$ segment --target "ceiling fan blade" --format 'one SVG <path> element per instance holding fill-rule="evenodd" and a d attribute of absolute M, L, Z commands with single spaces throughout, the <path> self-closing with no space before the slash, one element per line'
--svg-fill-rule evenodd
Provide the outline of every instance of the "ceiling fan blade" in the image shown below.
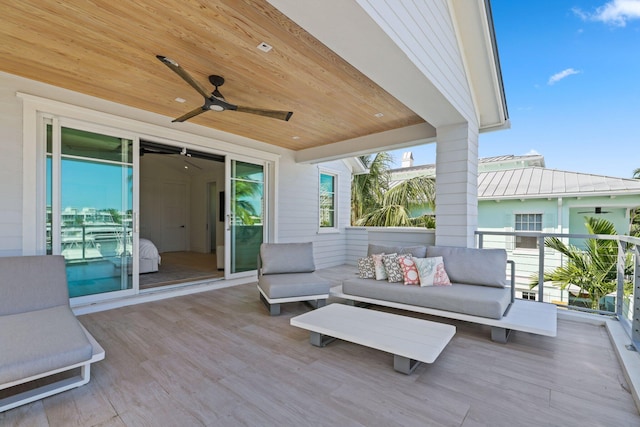
<path fill-rule="evenodd" d="M 208 98 L 212 95 L 199 83 L 185 70 L 175 61 L 167 57 L 159 55 L 156 55 L 157 58 L 178 75 L 201 94 L 204 98 Z"/>
<path fill-rule="evenodd" d="M 173 122 L 183 122 L 204 112 L 208 111 L 208 109 L 203 106 L 204 107 L 199 107 L 175 119 L 171 121 Z"/>
<path fill-rule="evenodd" d="M 241 106 L 237 106 L 236 111 L 258 115 L 282 120 L 287 121 L 291 118 L 293 112 L 274 110 L 270 110 L 254 108 Z"/>

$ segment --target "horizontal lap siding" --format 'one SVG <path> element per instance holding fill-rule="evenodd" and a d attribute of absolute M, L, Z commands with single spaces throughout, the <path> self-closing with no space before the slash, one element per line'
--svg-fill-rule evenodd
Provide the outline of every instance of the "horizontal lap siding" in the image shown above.
<path fill-rule="evenodd" d="M 451 104 L 470 121 L 475 117 L 475 109 L 471 93 L 466 77 L 465 70 L 447 0 L 433 0 L 426 2 L 401 2 L 386 0 L 359 0 L 358 2 L 399 47 L 444 95 Z"/>
<path fill-rule="evenodd" d="M 281 243 L 310 241 L 314 243 L 314 255 L 317 268 L 324 268 L 344 264 L 346 253 L 346 237 L 343 230 L 349 225 L 350 217 L 350 186 L 351 172 L 343 161 L 330 162 L 317 165 L 296 164 L 291 157 L 283 157 L 280 162 L 278 182 L 278 232 L 277 241 Z M 338 175 L 337 197 L 338 201 L 338 232 L 326 233 L 319 233 L 319 175 L 321 170 L 333 173 Z"/>
<path fill-rule="evenodd" d="M 22 255 L 22 216 L 23 211 L 22 200 L 22 183 L 23 179 L 22 166 L 22 107 L 15 95 L 15 88 L 0 85 L 0 139 L 2 146 L 2 156 L 0 156 L 0 193 L 2 200 L 0 208 L 0 256 L 11 256 Z"/>

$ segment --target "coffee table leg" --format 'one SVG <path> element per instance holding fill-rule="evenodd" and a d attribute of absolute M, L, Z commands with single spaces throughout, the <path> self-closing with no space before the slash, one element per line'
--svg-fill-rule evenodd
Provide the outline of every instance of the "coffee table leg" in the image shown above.
<path fill-rule="evenodd" d="M 397 355 L 394 354 L 394 369 L 399 372 L 409 375 L 415 370 L 420 363 L 420 361 Z"/>
<path fill-rule="evenodd" d="M 335 340 L 335 338 L 311 331 L 310 334 L 310 343 L 315 346 L 319 347 L 323 347 Z"/>

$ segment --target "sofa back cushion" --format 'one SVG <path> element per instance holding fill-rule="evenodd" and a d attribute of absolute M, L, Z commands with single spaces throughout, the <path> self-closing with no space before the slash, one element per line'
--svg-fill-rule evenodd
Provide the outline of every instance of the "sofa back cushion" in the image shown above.
<path fill-rule="evenodd" d="M 262 274 L 303 273 L 315 271 L 315 267 L 312 242 L 305 242 L 303 243 L 264 243 L 260 245 L 261 268 Z"/>
<path fill-rule="evenodd" d="M 409 254 L 415 257 L 420 258 L 425 258 L 426 254 L 427 246 L 404 246 L 400 245 L 396 246 L 387 245 L 369 244 L 368 247 L 367 257 L 376 254 L 390 254 L 394 253 L 399 254 Z"/>
<path fill-rule="evenodd" d="M 0 315 L 8 315 L 49 308 L 64 305 L 69 306 L 69 298 L 65 262 L 63 256 L 44 255 L 34 256 L 0 257 Z"/>
<path fill-rule="evenodd" d="M 386 254 L 397 253 L 401 250 L 401 246 L 384 245 L 374 244 L 369 244 L 368 249 L 367 256 L 375 255 L 380 254 Z"/>
<path fill-rule="evenodd" d="M 504 288 L 509 285 L 506 276 L 507 255 L 505 249 L 481 249 L 438 246 L 431 246 L 427 248 L 427 256 L 430 257 L 442 256 L 445 268 L 451 282 L 455 283 L 479 285 Z"/>

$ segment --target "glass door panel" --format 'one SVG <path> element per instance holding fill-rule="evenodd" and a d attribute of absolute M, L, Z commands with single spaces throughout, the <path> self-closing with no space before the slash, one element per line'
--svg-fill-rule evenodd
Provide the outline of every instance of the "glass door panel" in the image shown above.
<path fill-rule="evenodd" d="M 264 166 L 235 160 L 231 160 L 230 189 L 230 203 L 228 223 L 230 249 L 229 264 L 229 272 L 232 274 L 257 270 L 257 257 L 260 245 L 263 241 L 264 227 Z"/>
<path fill-rule="evenodd" d="M 47 239 L 59 239 L 48 246 L 47 250 L 65 256 L 70 297 L 72 298 L 132 289 L 132 246 L 133 176 L 132 147 L 134 141 L 80 130 L 61 127 L 59 151 L 53 148 L 58 144 L 47 144 Z M 59 189 L 50 184 L 55 170 L 59 170 Z M 52 215 L 58 215 L 57 221 L 52 221 Z M 60 163 L 54 165 L 58 158 Z"/>

